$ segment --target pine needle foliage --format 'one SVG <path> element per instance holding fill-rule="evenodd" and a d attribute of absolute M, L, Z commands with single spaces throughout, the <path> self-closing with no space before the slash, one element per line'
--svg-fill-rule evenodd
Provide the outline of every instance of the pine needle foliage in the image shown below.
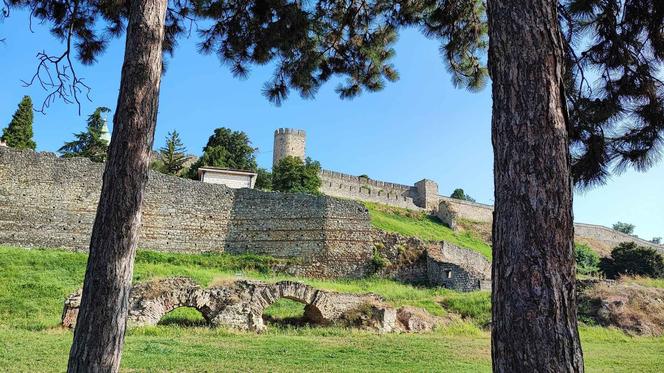
<path fill-rule="evenodd" d="M 161 147 L 159 150 L 160 160 L 161 162 L 159 171 L 171 175 L 178 175 L 183 169 L 184 165 L 187 160 L 186 153 L 186 148 L 183 144 L 177 131 L 173 131 L 168 133 L 165 146 Z"/>
<path fill-rule="evenodd" d="M 64 158 L 79 157 L 84 157 L 96 162 L 104 162 L 106 159 L 109 145 L 106 140 L 102 139 L 103 129 L 105 121 L 101 114 L 110 112 L 110 109 L 105 107 L 98 107 L 88 118 L 86 131 L 74 134 L 75 140 L 65 143 L 58 151 Z"/>
<path fill-rule="evenodd" d="M 12 117 L 12 119 L 8 126 L 3 130 L 3 134 L 0 139 L 10 147 L 20 149 L 30 149 L 34 150 L 36 148 L 36 144 L 33 139 L 33 107 L 31 98 L 28 96 L 24 96 L 18 106 L 18 108 Z"/>
<path fill-rule="evenodd" d="M 428 36 L 442 39 L 441 49 L 456 85 L 479 90 L 486 82 L 487 72 L 481 56 L 487 45 L 485 6 L 483 0 L 318 0 L 314 1 L 286 0 L 255 0 L 239 1 L 217 0 L 168 0 L 163 51 L 172 56 L 180 37 L 198 34 L 201 53 L 216 55 L 239 78 L 247 78 L 252 65 L 264 65 L 271 63 L 274 67 L 273 77 L 264 84 L 263 93 L 272 102 L 280 106 L 294 89 L 304 98 L 313 98 L 323 83 L 334 77 L 340 78 L 336 91 L 341 98 L 352 98 L 366 91 L 373 92 L 398 79 L 398 73 L 390 61 L 395 53 L 393 46 L 400 28 L 406 26 L 420 27 Z M 47 66 L 71 73 L 57 76 L 57 84 L 44 87 L 57 94 L 47 97 L 47 103 L 59 97 L 70 103 L 70 94 L 88 88 L 75 75 L 71 62 L 70 51 L 84 64 L 93 64 L 107 48 L 110 39 L 124 34 L 129 2 L 113 1 L 6 0 L 7 8 L 27 8 L 33 18 L 50 26 L 51 32 L 67 46 L 62 55 L 43 55 L 35 78 L 41 82 Z"/>
<path fill-rule="evenodd" d="M 568 48 L 566 90 L 570 118 L 573 125 L 571 136 L 573 159 L 572 172 L 577 185 L 584 187 L 604 183 L 612 171 L 619 173 L 630 167 L 640 171 L 645 171 L 661 158 L 664 135 L 664 84 L 662 80 L 662 69 L 664 61 L 664 2 L 657 0 L 626 1 L 622 0 L 570 0 L 562 3 L 559 12 Z"/>

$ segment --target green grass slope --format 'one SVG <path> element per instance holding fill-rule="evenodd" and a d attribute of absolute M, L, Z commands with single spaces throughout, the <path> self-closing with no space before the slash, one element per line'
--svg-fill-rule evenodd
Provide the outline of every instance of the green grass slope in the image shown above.
<path fill-rule="evenodd" d="M 423 212 L 417 212 L 399 208 L 391 207 L 374 203 L 364 202 L 365 205 L 369 211 L 371 222 L 374 227 L 384 231 L 398 233 L 405 236 L 413 237 L 417 237 L 423 240 L 441 241 L 444 240 L 456 245 L 476 251 L 484 255 L 487 259 L 491 260 L 491 247 L 479 237 L 470 232 L 456 232 L 443 224 L 439 220 L 434 217 L 429 216 Z"/>
<path fill-rule="evenodd" d="M 279 327 L 272 325 L 266 333 L 258 334 L 203 327 L 200 316 L 195 310 L 182 308 L 169 313 L 158 326 L 129 329 L 122 361 L 122 371 L 166 371 L 189 372 L 212 371 L 263 371 L 282 372 L 305 371 L 329 372 L 334 371 L 364 372 L 419 371 L 490 372 L 490 334 L 480 326 L 488 321 L 490 307 L 488 294 L 480 292 L 468 294 L 436 289 L 423 289 L 378 279 L 333 281 L 298 279 L 324 289 L 353 292 L 374 291 L 395 305 L 409 304 L 423 307 L 440 316 L 452 311 L 466 318 L 428 334 L 379 334 L 333 327 Z M 85 268 L 86 254 L 52 250 L 30 250 L 0 247 L 0 371 L 64 372 L 73 333 L 58 326 L 64 298 L 81 285 Z M 233 277 L 254 278 L 266 281 L 277 281 L 288 277 L 270 273 L 266 266 L 273 259 L 262 257 L 234 257 L 226 255 L 197 255 L 139 252 L 135 268 L 135 280 L 174 276 L 189 276 L 205 286 Z M 594 327 L 584 327 L 581 331 L 587 370 L 591 372 L 658 372 L 664 365 L 664 338 L 630 337 L 618 331 Z M 284 301 L 275 304 L 266 311 L 274 318 L 298 317 L 304 311 L 301 304 Z"/>

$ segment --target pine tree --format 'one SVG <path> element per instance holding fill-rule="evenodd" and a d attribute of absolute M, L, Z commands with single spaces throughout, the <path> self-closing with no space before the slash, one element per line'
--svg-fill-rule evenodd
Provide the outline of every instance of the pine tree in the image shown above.
<path fill-rule="evenodd" d="M 101 114 L 110 112 L 110 109 L 103 107 L 98 107 L 88 118 L 86 131 L 74 134 L 76 140 L 70 142 L 66 142 L 58 151 L 64 158 L 79 157 L 85 157 L 90 159 L 95 162 L 103 162 L 106 158 L 109 144 L 102 138 L 105 121 Z"/>
<path fill-rule="evenodd" d="M 172 175 L 177 175 L 183 170 L 183 166 L 187 159 L 186 154 L 186 149 L 181 140 L 176 130 L 172 132 L 169 132 L 166 138 L 166 145 L 159 149 L 161 165 L 161 172 Z"/>
<path fill-rule="evenodd" d="M 14 114 L 7 128 L 3 129 L 3 134 L 0 139 L 7 144 L 7 146 L 19 149 L 30 149 L 34 150 L 36 148 L 36 144 L 33 139 L 33 107 L 31 98 L 28 96 L 24 96 L 18 106 L 17 110 Z"/>
<path fill-rule="evenodd" d="M 264 87 L 266 98 L 279 105 L 293 88 L 305 98 L 312 98 L 320 86 L 333 77 L 345 78 L 336 90 L 341 98 L 352 98 L 364 91 L 378 91 L 389 81 L 397 80 L 397 73 L 389 62 L 392 56 L 398 22 L 394 4 L 380 0 L 357 2 L 319 0 L 308 2 L 280 0 L 258 1 L 169 1 L 163 0 L 107 1 L 75 1 L 10 0 L 4 3 L 10 7 L 29 9 L 31 15 L 50 27 L 51 33 L 64 42 L 65 50 L 55 56 L 38 53 L 39 61 L 34 81 L 47 81 L 43 86 L 50 91 L 42 104 L 42 111 L 57 98 L 76 103 L 80 92 L 88 89 L 71 62 L 77 57 L 83 64 L 93 64 L 108 45 L 111 37 L 126 34 L 125 52 L 118 101 L 113 122 L 114 131 L 104 172 L 101 195 L 91 236 L 89 254 L 79 313 L 68 365 L 68 372 L 97 370 L 118 371 L 126 327 L 127 303 L 133 269 L 133 263 L 157 117 L 159 87 L 164 64 L 163 55 L 174 52 L 179 37 L 188 34 L 190 25 L 199 25 L 200 48 L 203 53 L 215 53 L 239 77 L 246 76 L 250 64 L 275 66 L 273 77 Z M 46 69 L 55 73 L 49 78 Z"/>
<path fill-rule="evenodd" d="M 664 2 L 657 0 L 626 1 L 620 0 L 565 0 L 558 7 L 565 42 L 566 72 L 565 91 L 569 113 L 572 156 L 572 172 L 576 185 L 582 188 L 605 183 L 611 172 L 619 173 L 630 167 L 640 171 L 646 171 L 660 159 L 664 140 L 664 84 L 661 73 L 664 63 Z"/>

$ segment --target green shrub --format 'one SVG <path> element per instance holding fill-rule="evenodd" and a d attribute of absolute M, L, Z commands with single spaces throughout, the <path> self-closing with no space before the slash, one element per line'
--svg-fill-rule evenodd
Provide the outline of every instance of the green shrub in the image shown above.
<path fill-rule="evenodd" d="M 596 273 L 599 271 L 600 257 L 588 246 L 584 244 L 575 244 L 575 254 L 577 273 L 588 275 Z"/>
<path fill-rule="evenodd" d="M 635 227 L 635 225 L 627 223 L 621 222 L 619 221 L 613 225 L 613 229 L 626 234 L 633 234 Z"/>
<path fill-rule="evenodd" d="M 299 193 L 320 194 L 319 189 L 321 185 L 320 172 L 321 168 L 320 163 L 309 158 L 304 161 L 297 157 L 287 156 L 279 161 L 273 168 L 272 177 L 272 187 L 274 191 Z"/>
<path fill-rule="evenodd" d="M 377 248 L 374 248 L 372 258 L 372 262 L 377 269 L 379 270 L 387 267 L 391 265 L 392 263 L 385 257 L 381 254 Z"/>
<path fill-rule="evenodd" d="M 613 249 L 611 254 L 611 258 L 603 258 L 600 262 L 600 270 L 609 278 L 616 278 L 623 274 L 643 276 L 655 278 L 659 278 L 664 277 L 664 258 L 659 254 L 654 249 L 640 246 L 633 242 L 623 242 Z"/>

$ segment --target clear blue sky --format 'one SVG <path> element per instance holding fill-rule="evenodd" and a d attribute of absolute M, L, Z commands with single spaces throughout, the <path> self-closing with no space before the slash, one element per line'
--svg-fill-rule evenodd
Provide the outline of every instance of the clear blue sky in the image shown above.
<path fill-rule="evenodd" d="M 425 177 L 439 182 L 441 194 L 449 195 L 454 188 L 461 187 L 480 202 L 493 203 L 492 155 L 490 132 L 491 103 L 490 86 L 478 94 L 455 89 L 438 53 L 438 45 L 413 30 L 402 34 L 396 47 L 397 55 L 394 62 L 402 78 L 378 93 L 366 93 L 351 101 L 341 101 L 334 92 L 336 82 L 330 82 L 321 89 L 315 100 L 301 100 L 295 92 L 280 108 L 270 104 L 261 94 L 261 87 L 271 74 L 271 67 L 255 67 L 247 80 L 236 80 L 215 57 L 199 55 L 196 51 L 196 39 L 182 40 L 162 82 L 155 147 L 161 146 L 168 131 L 178 130 L 190 153 L 199 154 L 214 128 L 224 126 L 246 132 L 259 150 L 258 161 L 260 166 L 270 168 L 273 132 L 278 126 L 307 130 L 307 154 L 322 163 L 324 168 L 357 175 L 366 174 L 375 179 L 411 184 Z M 646 239 L 664 235 L 664 161 L 646 173 L 629 172 L 612 178 L 607 185 L 575 195 L 574 212 L 577 221 L 609 226 L 619 220 L 636 224 L 636 234 Z M 78 117 L 77 106 L 56 102 L 45 114 L 35 113 L 34 131 L 39 151 L 55 151 L 76 132 L 84 130 L 86 116 L 99 105 L 115 109 L 125 39 L 114 40 L 108 50 L 93 67 L 77 66 L 79 73 L 92 88 L 91 101 L 83 101 L 82 115 Z M 57 54 L 63 48 L 43 26 L 35 25 L 33 34 L 28 29 L 28 15 L 23 12 L 14 12 L 0 27 L 0 36 L 8 38 L 0 47 L 0 127 L 6 126 L 23 95 L 30 95 L 37 106 L 46 94 L 40 87 L 23 88 L 20 79 L 29 80 L 36 67 L 36 53 L 41 50 Z"/>

